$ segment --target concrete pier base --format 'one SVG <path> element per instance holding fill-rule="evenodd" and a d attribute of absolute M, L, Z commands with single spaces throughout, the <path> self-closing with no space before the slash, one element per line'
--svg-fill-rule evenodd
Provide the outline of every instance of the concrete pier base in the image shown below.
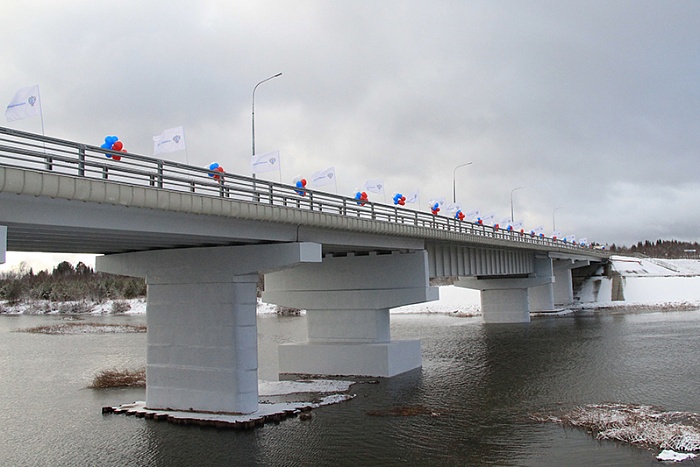
<path fill-rule="evenodd" d="M 481 290 L 481 310 L 484 323 L 525 323 L 530 321 L 530 308 L 529 289 L 542 286 L 552 282 L 552 277 L 501 278 L 487 278 L 470 277 L 466 278 L 459 278 L 454 284 L 455 286 Z"/>
<path fill-rule="evenodd" d="M 258 363 L 257 354 L 256 289 L 258 272 L 284 268 L 298 263 L 321 261 L 321 248 L 319 244 L 294 243 L 258 246 L 224 247 L 148 251 L 97 257 L 95 268 L 99 271 L 145 278 L 148 286 L 147 317 L 148 332 L 146 408 L 236 414 L 246 414 L 258 411 Z"/>
<path fill-rule="evenodd" d="M 322 264 L 304 264 L 291 269 L 266 275 L 263 299 L 268 302 L 307 310 L 307 342 L 287 344 L 279 346 L 279 370 L 281 374 L 347 375 L 389 377 L 421 367 L 420 341 L 391 341 L 389 308 L 438 299 L 438 289 L 428 285 L 427 253 L 423 251 L 408 253 L 374 254 L 359 256 L 324 257 Z"/>
<path fill-rule="evenodd" d="M 281 374 L 295 374 L 346 375 L 360 376 L 391 377 L 421 367 L 421 345 L 419 340 L 401 340 L 383 343 L 360 344 L 344 343 L 304 343 L 284 344 L 279 346 L 279 365 Z M 328 367 L 331 361 L 333 366 Z"/>

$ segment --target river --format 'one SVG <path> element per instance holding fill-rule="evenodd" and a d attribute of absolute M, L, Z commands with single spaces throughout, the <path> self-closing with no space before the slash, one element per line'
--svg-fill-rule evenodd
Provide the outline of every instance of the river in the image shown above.
<path fill-rule="evenodd" d="M 0 316 L 0 466 L 215 466 L 220 465 L 263 466 L 359 465 L 464 466 L 496 465 L 503 466 L 626 466 L 661 465 L 655 458 L 659 451 L 608 441 L 598 441 L 585 431 L 530 420 L 529 414 L 603 402 L 656 405 L 670 411 L 700 412 L 700 310 L 675 312 L 615 313 L 603 312 L 554 317 L 537 317 L 529 324 L 483 325 L 479 318 L 460 318 L 442 315 L 392 315 L 392 339 L 422 339 L 423 369 L 372 384 L 356 384 L 349 391 L 358 396 L 351 401 L 315 409 L 311 420 L 290 419 L 250 431 L 224 431 L 171 424 L 113 414 L 101 415 L 101 407 L 145 399 L 144 389 L 86 390 L 96 372 L 115 367 L 137 368 L 145 365 L 146 334 L 45 335 L 13 331 L 61 320 L 55 316 Z M 305 317 L 258 316 L 260 378 L 277 379 L 276 344 L 304 340 Z M 92 322 L 145 324 L 145 315 L 85 318 Z"/>

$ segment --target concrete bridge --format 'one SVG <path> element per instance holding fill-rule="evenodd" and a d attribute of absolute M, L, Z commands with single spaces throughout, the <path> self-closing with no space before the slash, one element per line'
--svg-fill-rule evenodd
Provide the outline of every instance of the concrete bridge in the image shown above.
<path fill-rule="evenodd" d="M 438 288 L 430 286 L 430 278 L 451 278 L 457 286 L 480 290 L 483 318 L 486 323 L 517 323 L 529 321 L 530 312 L 552 310 L 573 301 L 571 269 L 607 260 L 608 252 L 484 226 L 394 206 L 373 203 L 357 204 L 356 199 L 296 187 L 195 167 L 7 129 L 0 129 L 0 251 L 42 251 L 98 254 L 96 270 L 145 278 L 148 288 L 147 407 L 249 414 L 258 409 L 256 286 L 260 274 L 265 274 L 264 301 L 307 310 L 308 340 L 279 347 L 280 373 L 391 376 L 421 367 L 420 341 L 399 341 L 390 339 L 390 308 L 438 299 Z"/>

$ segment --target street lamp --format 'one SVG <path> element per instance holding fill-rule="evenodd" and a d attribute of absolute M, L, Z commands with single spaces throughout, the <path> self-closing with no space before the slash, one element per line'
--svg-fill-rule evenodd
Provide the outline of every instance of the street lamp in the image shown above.
<path fill-rule="evenodd" d="M 256 84 L 253 90 L 252 95 L 252 155 L 255 156 L 255 138 L 254 117 L 254 106 L 255 92 L 258 86 L 263 83 L 279 76 L 283 74 L 280 72 L 261 81 Z M 256 174 L 253 174 L 254 179 Z"/>
<path fill-rule="evenodd" d="M 555 212 L 560 209 L 562 209 L 565 207 L 561 206 L 553 209 L 552 217 L 553 227 L 553 232 L 557 231 L 556 230 L 555 221 Z"/>
<path fill-rule="evenodd" d="M 513 203 L 513 192 L 519 189 L 526 188 L 522 186 L 518 187 L 517 187 L 512 190 L 511 191 L 510 197 L 511 217 L 511 222 L 514 222 Z"/>
<path fill-rule="evenodd" d="M 461 167 L 470 165 L 472 164 L 471 160 L 470 162 L 458 165 L 458 166 L 454 168 L 453 173 L 453 203 L 456 203 L 456 170 Z"/>

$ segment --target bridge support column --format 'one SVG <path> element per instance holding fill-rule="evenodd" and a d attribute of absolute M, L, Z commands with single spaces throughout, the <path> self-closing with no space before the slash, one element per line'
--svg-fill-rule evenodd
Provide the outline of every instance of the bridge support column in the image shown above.
<path fill-rule="evenodd" d="M 7 226 L 0 226 L 0 264 L 4 264 L 6 262 L 7 240 Z"/>
<path fill-rule="evenodd" d="M 145 277 L 148 287 L 147 318 L 148 330 L 146 407 L 153 409 L 238 413 L 251 413 L 258 410 L 258 378 L 256 304 L 256 287 L 259 271 L 269 271 L 304 262 L 321 261 L 321 249 L 319 244 L 300 243 L 257 246 L 223 247 L 149 251 L 96 257 L 96 269 L 103 272 L 140 277 Z"/>
<path fill-rule="evenodd" d="M 554 304 L 554 297 L 553 290 L 555 285 L 551 281 L 539 286 L 533 287 L 528 290 L 530 311 L 552 311 L 555 309 Z M 554 277 L 552 259 L 547 256 L 535 256 L 534 264 L 536 276 L 542 278 L 548 277 L 550 278 Z"/>
<path fill-rule="evenodd" d="M 420 340 L 391 341 L 389 308 L 438 299 L 438 289 L 429 285 L 426 251 L 409 253 L 373 254 L 364 256 L 324 257 L 322 264 L 304 264 L 291 269 L 266 275 L 263 299 L 268 302 L 307 310 L 307 342 L 281 345 L 279 349 L 279 368 L 281 374 L 311 374 L 389 377 L 421 367 Z"/>
<path fill-rule="evenodd" d="M 554 268 L 553 270 L 555 279 L 554 288 L 554 303 L 558 305 L 568 305 L 573 303 L 573 283 L 571 270 L 580 267 L 588 266 L 591 262 L 586 260 L 561 259 L 554 261 Z"/>
<path fill-rule="evenodd" d="M 530 321 L 529 289 L 533 287 L 539 287 L 551 282 L 553 277 L 503 278 L 490 278 L 469 277 L 457 279 L 454 284 L 455 286 L 481 290 L 481 310 L 484 323 L 525 323 Z"/>

